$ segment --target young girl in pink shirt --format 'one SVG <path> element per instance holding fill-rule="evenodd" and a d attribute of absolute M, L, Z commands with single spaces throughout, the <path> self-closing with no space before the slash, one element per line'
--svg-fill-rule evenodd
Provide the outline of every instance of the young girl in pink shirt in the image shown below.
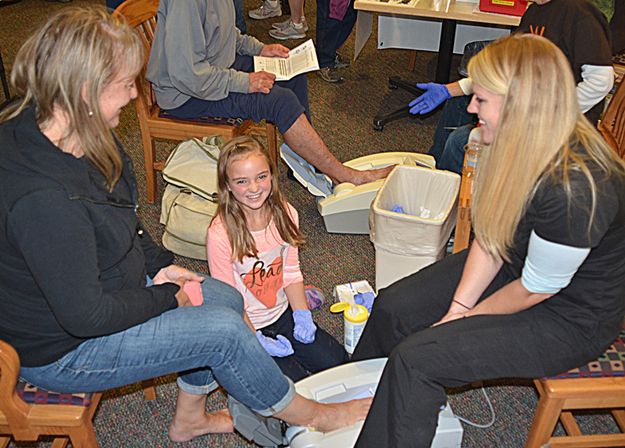
<path fill-rule="evenodd" d="M 264 147 L 252 137 L 237 137 L 226 144 L 221 152 L 218 164 L 218 186 L 219 204 L 217 212 L 207 232 L 207 255 L 211 276 L 236 288 L 244 297 L 247 324 L 255 331 L 260 343 L 275 360 L 285 375 L 296 381 L 316 372 L 347 362 L 347 356 L 342 346 L 327 333 L 315 325 L 307 305 L 302 274 L 299 266 L 298 247 L 303 244 L 304 238 L 299 229 L 297 212 L 285 199 L 280 190 L 275 166 Z"/>

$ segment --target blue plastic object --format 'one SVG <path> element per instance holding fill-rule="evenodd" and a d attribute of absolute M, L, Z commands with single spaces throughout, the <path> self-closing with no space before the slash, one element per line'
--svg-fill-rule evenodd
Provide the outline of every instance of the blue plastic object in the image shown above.
<path fill-rule="evenodd" d="M 397 204 L 390 210 L 397 213 L 401 213 L 404 214 L 406 213 L 401 205 Z"/>
<path fill-rule="evenodd" d="M 317 328 L 313 321 L 310 310 L 297 310 L 293 312 L 294 329 L 293 332 L 293 337 L 298 341 L 304 344 L 309 344 L 314 342 L 316 330 Z"/>
<path fill-rule="evenodd" d="M 409 105 L 411 114 L 416 114 L 423 115 L 433 111 L 438 106 L 451 97 L 450 92 L 444 84 L 430 83 L 417 83 L 416 87 L 425 91 L 424 93 L 410 102 Z"/>
<path fill-rule="evenodd" d="M 287 338 L 282 335 L 277 335 L 276 339 L 271 338 L 263 335 L 261 331 L 257 329 L 256 336 L 259 342 L 264 349 L 273 357 L 285 357 L 295 353 L 290 342 Z"/>
<path fill-rule="evenodd" d="M 364 306 L 368 311 L 370 313 L 372 308 L 375 297 L 374 293 L 372 292 L 366 292 L 362 293 L 356 293 L 354 296 L 354 300 L 356 304 Z"/>

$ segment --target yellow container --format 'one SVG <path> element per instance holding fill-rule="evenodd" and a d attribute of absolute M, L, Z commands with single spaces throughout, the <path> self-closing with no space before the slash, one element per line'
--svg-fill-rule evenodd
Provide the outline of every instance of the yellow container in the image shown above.
<path fill-rule="evenodd" d="M 334 303 L 330 308 L 330 311 L 334 313 L 342 312 L 344 316 L 344 349 L 351 355 L 355 348 L 363 331 L 369 316 L 368 310 L 364 306 L 345 302 Z"/>

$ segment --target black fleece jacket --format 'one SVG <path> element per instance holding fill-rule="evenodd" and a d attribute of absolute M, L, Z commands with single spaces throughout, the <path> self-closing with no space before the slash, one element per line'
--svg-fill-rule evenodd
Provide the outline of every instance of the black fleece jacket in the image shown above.
<path fill-rule="evenodd" d="M 151 276 L 173 261 L 173 255 L 155 245 L 148 233 L 142 229 L 136 214 L 137 193 L 131 162 L 120 148 L 124 163 L 122 176 L 112 192 L 107 191 L 104 178 L 84 157 L 78 158 L 63 152 L 49 141 L 38 129 L 34 108 L 30 107 L 15 118 L 0 125 L 0 337 L 15 347 L 24 366 L 31 367 L 49 364 L 72 350 L 85 340 L 125 330 L 177 306 L 175 298 L 178 286 L 171 283 L 145 288 L 146 274 Z"/>

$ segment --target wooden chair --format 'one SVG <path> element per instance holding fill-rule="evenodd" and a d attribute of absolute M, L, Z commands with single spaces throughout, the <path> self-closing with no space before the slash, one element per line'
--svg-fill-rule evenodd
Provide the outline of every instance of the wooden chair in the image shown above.
<path fill-rule="evenodd" d="M 161 116 L 161 111 L 156 102 L 151 84 L 145 79 L 145 74 L 156 27 L 156 16 L 159 4 L 159 0 L 127 0 L 114 11 L 115 15 L 124 17 L 129 24 L 137 30 L 142 39 L 146 52 L 145 64 L 137 82 L 139 94 L 135 104 L 140 126 L 144 155 L 146 178 L 147 201 L 153 204 L 157 196 L 157 172 L 163 169 L 164 162 L 156 161 L 156 152 L 155 139 L 184 140 L 194 137 L 199 138 L 210 135 L 222 135 L 226 141 L 238 135 L 266 135 L 269 151 L 273 159 L 277 163 L 277 132 L 274 124 L 268 123 L 263 128 L 248 120 L 180 120 Z"/>
<path fill-rule="evenodd" d="M 57 436 L 52 444 L 52 448 L 64 448 L 69 440 L 74 448 L 90 448 L 99 446 L 96 438 L 92 419 L 101 398 L 102 393 L 87 394 L 85 404 L 81 405 L 71 404 L 28 404 L 19 397 L 16 388 L 20 364 L 19 358 L 15 350 L 8 344 L 0 340 L 0 448 L 7 447 L 11 438 L 20 441 L 35 441 L 42 435 L 48 435 Z"/>
<path fill-rule="evenodd" d="M 0 448 L 6 448 L 12 438 L 17 441 L 37 441 L 39 437 L 44 435 L 55 436 L 52 448 L 65 448 L 70 441 L 73 448 L 99 448 L 93 424 L 93 417 L 103 393 L 77 394 L 60 394 L 36 389 L 32 386 L 18 380 L 20 362 L 18 354 L 10 344 L 0 340 Z M 154 399 L 156 395 L 152 380 L 143 382 L 145 399 Z"/>
<path fill-rule="evenodd" d="M 616 90 L 606 110 L 602 119 L 599 123 L 598 128 L 601 133 L 614 150 L 618 153 L 621 158 L 625 159 L 625 82 L 622 81 Z"/>

